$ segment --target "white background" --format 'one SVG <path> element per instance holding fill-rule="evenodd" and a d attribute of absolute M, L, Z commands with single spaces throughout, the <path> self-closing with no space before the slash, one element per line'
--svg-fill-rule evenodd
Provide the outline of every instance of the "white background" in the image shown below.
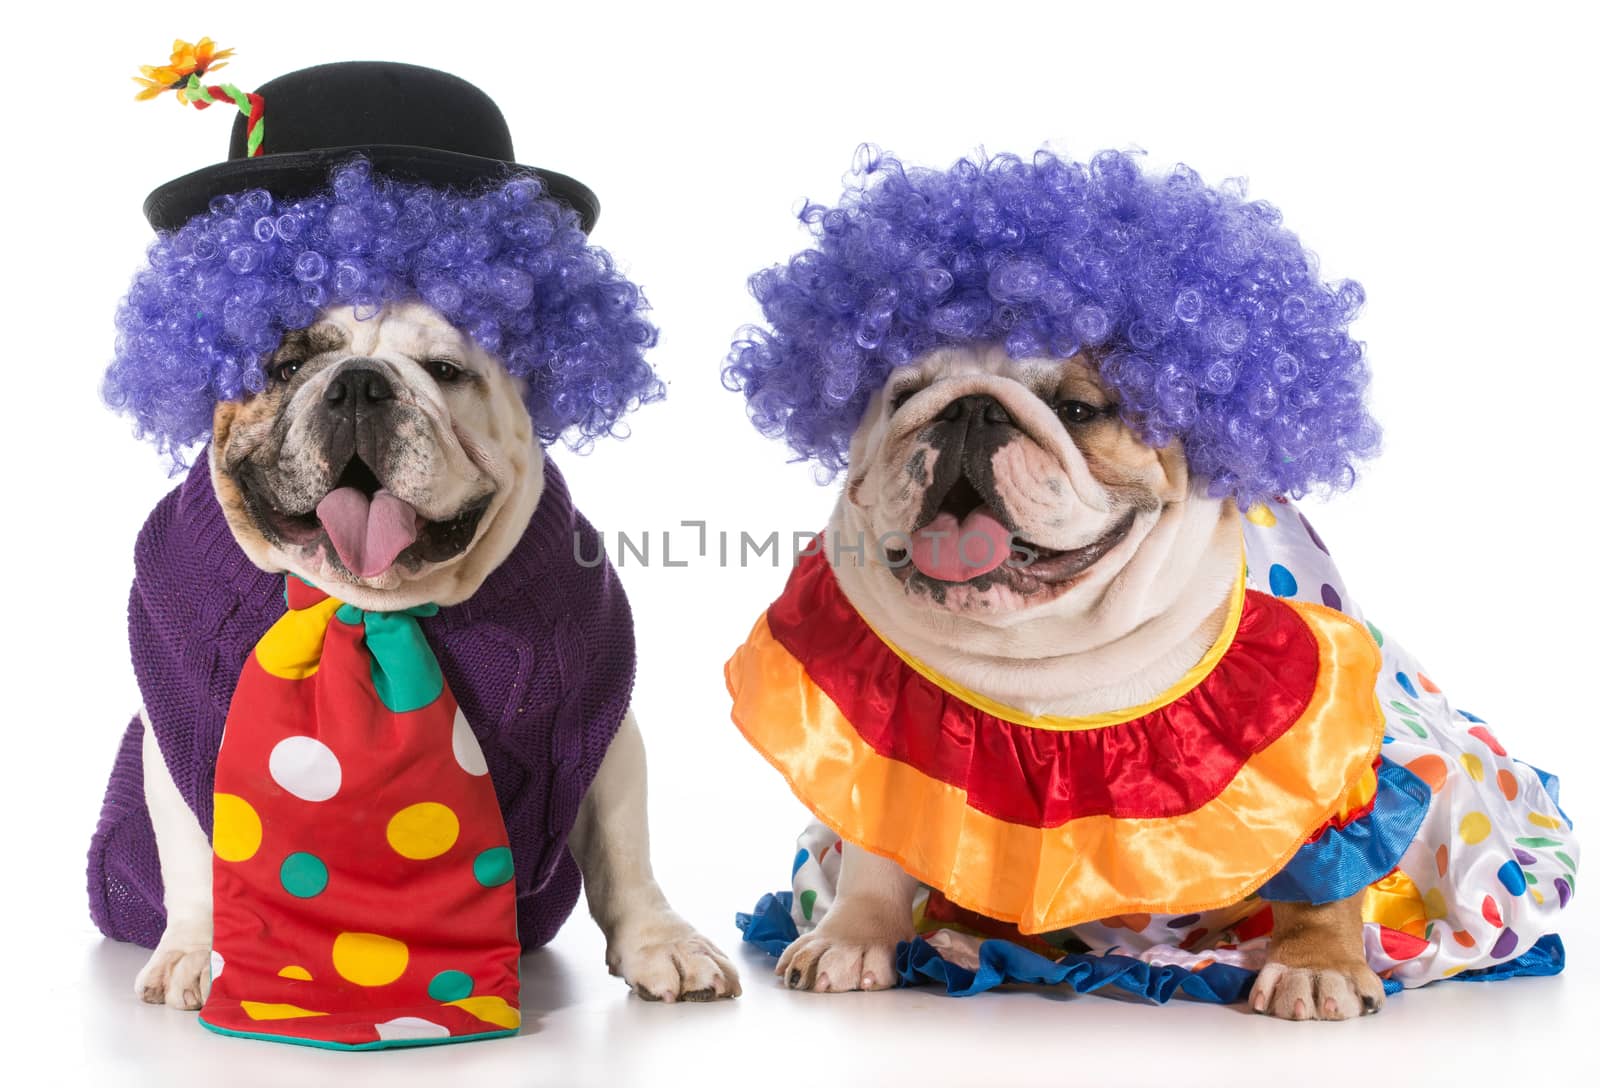
<path fill-rule="evenodd" d="M 223 75 L 248 88 L 295 67 L 342 59 L 396 59 L 446 68 L 480 84 L 504 106 L 522 160 L 575 174 L 599 192 L 604 208 L 595 236 L 647 290 L 664 331 L 655 359 L 670 397 L 634 416 L 634 435 L 583 458 L 555 452 L 587 516 L 604 529 L 654 533 L 652 568 L 624 567 L 642 653 L 636 703 L 648 737 L 657 870 L 682 911 L 731 949 L 733 912 L 784 881 L 802 809 L 729 724 L 720 664 L 782 582 L 783 570 L 660 566 L 660 532 L 690 518 L 736 535 L 819 527 L 833 496 L 752 429 L 717 375 L 736 326 L 757 316 L 744 278 L 806 243 L 793 215 L 801 198 L 835 199 L 857 143 L 870 139 L 914 162 L 943 165 L 976 147 L 1027 152 L 1046 141 L 1080 158 L 1104 147 L 1144 147 L 1156 166 L 1185 161 L 1212 181 L 1243 173 L 1322 257 L 1325 274 L 1361 279 L 1371 300 L 1362 320 L 1388 449 L 1351 492 L 1310 511 L 1367 614 L 1420 655 L 1454 702 L 1487 718 L 1515 755 L 1564 776 L 1564 805 L 1584 832 L 1600 814 L 1596 795 L 1594 453 L 1597 403 L 1594 22 L 1588 6 L 1121 4 L 741 4 L 720 11 L 679 4 L 297 4 L 30 6 L 3 15 L 10 68 L 4 92 L 5 443 L 7 716 L 3 758 L 5 1033 L 12 1083 L 712 1083 L 1345 1082 L 1370 1074 L 1397 1083 L 1559 1082 L 1593 1057 L 1597 967 L 1591 892 L 1579 896 L 1565 926 L 1571 965 L 1564 978 L 1411 991 L 1376 1018 L 1348 1025 L 1293 1025 L 1182 1003 L 1163 1009 L 1017 993 L 958 1002 L 923 993 L 811 997 L 777 990 L 760 957 L 740 953 L 747 994 L 723 1007 L 648 1007 L 603 974 L 597 933 L 580 917 L 525 967 L 528 1026 L 518 1040 L 356 1057 L 226 1040 L 130 996 L 142 952 L 101 941 L 87 919 L 81 863 L 117 740 L 137 700 L 124 637 L 133 535 L 169 482 L 162 463 L 96 397 L 116 304 L 150 237 L 138 207 L 152 186 L 222 157 L 231 117 L 132 100 L 137 63 L 163 63 L 170 38 L 209 35 L 240 53 Z M 693 533 L 679 529 L 673 555 L 687 556 Z"/>

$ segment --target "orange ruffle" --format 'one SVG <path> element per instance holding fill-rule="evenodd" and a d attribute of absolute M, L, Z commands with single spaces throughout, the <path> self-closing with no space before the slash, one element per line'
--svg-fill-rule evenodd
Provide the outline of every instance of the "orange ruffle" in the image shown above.
<path fill-rule="evenodd" d="M 1381 746 L 1383 721 L 1374 691 L 1380 654 L 1367 632 L 1333 609 L 1284 601 L 1298 612 L 1318 644 L 1321 665 L 1311 700 L 1293 725 L 1249 759 L 1223 790 L 1208 802 L 1182 815 L 1152 818 L 1086 816 L 1045 828 L 1007 822 L 969 806 L 965 791 L 874 751 L 761 618 L 725 669 L 736 725 L 784 776 L 800 800 L 846 840 L 893 860 L 960 906 L 1039 934 L 1122 913 L 1185 913 L 1230 905 L 1246 897 L 1279 870 L 1309 837 L 1356 796 Z"/>

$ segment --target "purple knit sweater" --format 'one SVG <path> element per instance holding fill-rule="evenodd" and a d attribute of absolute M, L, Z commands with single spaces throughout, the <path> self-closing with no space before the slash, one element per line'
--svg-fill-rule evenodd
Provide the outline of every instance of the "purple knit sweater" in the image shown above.
<path fill-rule="evenodd" d="M 584 558 L 601 554 L 596 532 L 572 505 L 562 475 L 546 461 L 544 494 L 522 540 L 470 600 L 421 621 L 455 697 L 480 741 L 501 806 L 514 855 L 520 939 L 527 950 L 551 939 L 575 904 L 581 877 L 566 844 L 576 813 L 629 704 L 635 664 L 631 616 L 625 596 L 609 562 L 586 568 L 575 561 L 574 537 Z M 206 460 L 202 455 L 184 483 L 160 501 L 137 539 L 129 615 L 132 656 L 143 700 L 172 778 L 210 836 L 214 769 L 225 718 L 242 665 L 260 637 L 285 611 L 283 577 L 254 568 L 234 541 L 213 492 Z M 166 924 L 157 849 L 143 794 L 138 716 L 124 735 L 89 852 L 90 915 L 105 935 L 153 948 Z"/>

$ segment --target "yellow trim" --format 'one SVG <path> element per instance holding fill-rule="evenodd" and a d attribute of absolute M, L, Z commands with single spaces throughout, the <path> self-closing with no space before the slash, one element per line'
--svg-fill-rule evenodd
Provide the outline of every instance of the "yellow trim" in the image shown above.
<path fill-rule="evenodd" d="M 1043 715 L 1035 716 L 1008 706 L 967 688 L 937 672 L 893 643 L 862 616 L 862 621 L 903 662 L 934 685 L 978 710 L 1015 725 L 1054 731 L 1084 731 L 1120 725 L 1156 711 L 1174 702 L 1194 689 L 1209 675 L 1229 649 L 1236 635 L 1242 614 L 1246 587 L 1246 571 L 1242 557 L 1239 570 L 1230 598 L 1224 626 L 1217 639 L 1202 658 L 1175 684 L 1156 698 L 1134 707 L 1079 717 Z"/>
<path fill-rule="evenodd" d="M 1230 906 L 1245 898 L 1287 863 L 1309 835 L 1336 813 L 1369 769 L 1382 744 L 1383 717 L 1374 688 L 1382 657 L 1367 630 L 1341 614 L 1317 605 L 1284 602 L 1298 612 L 1317 641 L 1320 665 L 1314 694 L 1298 721 L 1249 761 L 1216 797 L 1188 814 L 1158 818 L 1082 817 L 1047 829 L 1006 822 L 970 806 L 966 792 L 874 750 L 771 632 L 764 615 L 725 668 L 735 723 L 819 819 L 848 841 L 895 861 L 914 878 L 938 888 L 952 901 L 987 917 L 1016 924 L 1024 934 L 1046 932 L 1118 914 L 1141 912 L 1179 914 Z"/>

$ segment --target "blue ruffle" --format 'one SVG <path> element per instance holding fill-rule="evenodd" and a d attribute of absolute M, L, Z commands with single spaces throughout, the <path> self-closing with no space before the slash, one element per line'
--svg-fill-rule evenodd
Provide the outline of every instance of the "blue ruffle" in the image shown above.
<path fill-rule="evenodd" d="M 775 958 L 781 956 L 784 949 L 798 937 L 798 930 L 791 915 L 794 894 L 788 890 L 762 895 L 752 913 L 736 913 L 735 922 L 745 942 L 756 945 Z"/>
<path fill-rule="evenodd" d="M 1397 865 L 1422 824 L 1432 798 L 1430 787 L 1408 770 L 1384 757 L 1377 772 L 1378 784 L 1372 811 L 1342 828 L 1328 828 L 1316 841 L 1302 845 L 1287 865 L 1259 889 L 1258 895 L 1265 900 L 1321 904 L 1346 899 L 1389 874 Z"/>
<path fill-rule="evenodd" d="M 1081 994 L 1112 987 L 1155 1004 L 1164 1004 L 1180 991 L 1200 1001 L 1228 1004 L 1243 1000 L 1247 996 L 1256 972 L 1226 964 L 1213 964 L 1197 972 L 1174 966 L 1159 966 L 1116 954 L 1102 956 L 1071 954 L 1056 962 L 1006 940 L 988 939 L 979 946 L 980 969 L 974 972 L 946 961 L 921 937 L 899 944 L 897 962 L 901 987 L 933 982 L 943 986 L 949 996 L 971 996 L 1007 983 L 1064 985 Z M 791 914 L 793 893 L 783 891 L 764 895 L 751 913 L 737 913 L 735 921 L 745 940 L 776 957 L 799 936 Z"/>
<path fill-rule="evenodd" d="M 1010 983 L 1066 987 L 1082 995 L 1110 987 L 1153 1004 L 1165 1004 L 1180 992 L 1191 998 L 1207 1003 L 1230 1004 L 1246 1000 L 1257 972 L 1228 964 L 1214 963 L 1196 971 L 1172 965 L 1156 965 L 1118 954 L 1068 954 L 1055 961 L 1001 938 L 985 940 L 979 947 L 979 966 L 975 972 L 944 960 L 925 940 L 919 938 L 899 945 L 897 961 L 902 986 L 930 982 L 943 985 L 948 996 L 967 997 Z"/>
<path fill-rule="evenodd" d="M 1156 965 L 1118 954 L 1068 954 L 1055 961 L 1003 939 L 986 939 L 979 947 L 979 967 L 975 972 L 946 961 L 921 937 L 898 945 L 897 966 L 901 987 L 930 983 L 941 985 L 948 996 L 967 997 L 1010 983 L 1068 987 L 1076 993 L 1091 993 L 1109 987 L 1154 1004 L 1164 1004 L 1179 993 L 1207 1003 L 1230 1004 L 1246 1000 L 1257 972 L 1218 962 L 1196 971 L 1172 965 Z M 791 916 L 793 893 L 785 891 L 763 896 L 752 913 L 737 913 L 735 921 L 747 942 L 758 946 L 775 958 L 799 935 Z M 1490 981 L 1519 976 L 1546 976 L 1561 973 L 1566 958 L 1560 937 L 1549 933 L 1518 958 L 1489 968 L 1458 973 L 1449 980 Z M 1384 979 L 1385 994 L 1394 995 L 1403 988 L 1396 979 Z"/>

